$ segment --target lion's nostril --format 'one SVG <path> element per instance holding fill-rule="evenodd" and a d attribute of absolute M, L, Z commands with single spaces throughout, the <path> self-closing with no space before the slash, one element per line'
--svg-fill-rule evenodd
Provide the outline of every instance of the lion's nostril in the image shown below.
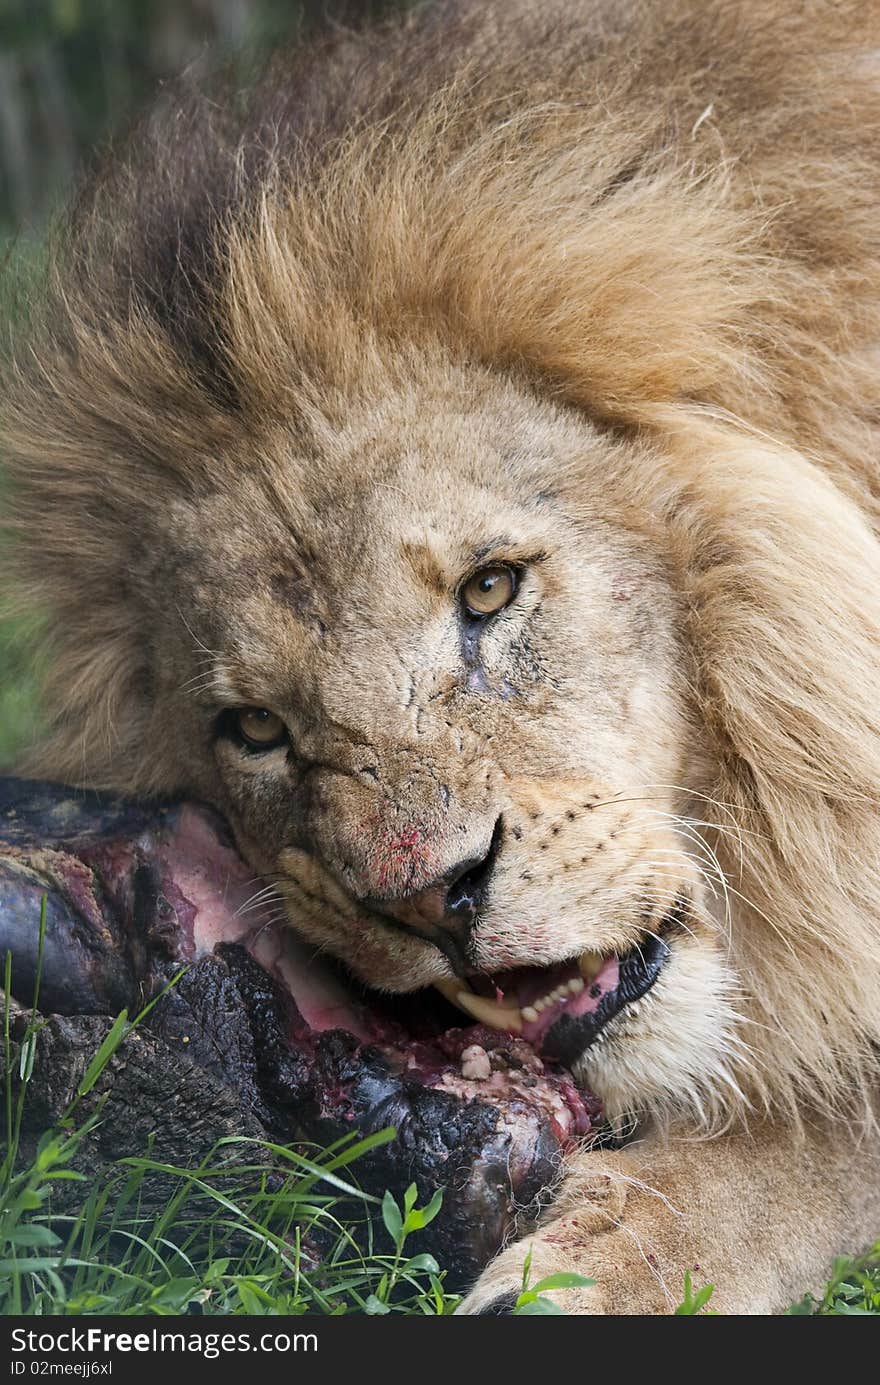
<path fill-rule="evenodd" d="M 490 842 L 484 854 L 461 862 L 426 888 L 394 900 L 365 901 L 383 915 L 435 945 L 446 955 L 455 970 L 463 974 L 467 967 L 466 955 L 471 927 L 487 897 L 491 877 L 502 840 L 502 820 L 499 816 L 495 824 Z"/>
<path fill-rule="evenodd" d="M 446 876 L 446 913 L 459 915 L 469 913 L 472 917 L 485 901 L 492 872 L 500 845 L 501 833 L 501 817 L 495 825 L 488 849 L 484 856 L 476 861 L 472 858 L 462 863 Z"/>

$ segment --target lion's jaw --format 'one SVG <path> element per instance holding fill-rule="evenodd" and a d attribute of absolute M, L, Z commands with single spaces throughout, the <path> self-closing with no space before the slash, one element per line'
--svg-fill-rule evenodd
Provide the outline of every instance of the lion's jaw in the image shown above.
<path fill-rule="evenodd" d="M 644 534 L 644 520 L 612 503 L 615 449 L 584 423 L 494 383 L 474 402 L 416 393 L 311 441 L 321 458 L 291 462 L 289 439 L 255 476 L 175 510 L 175 536 L 186 563 L 171 559 L 182 621 L 172 648 L 165 648 L 165 704 L 184 731 L 169 747 L 176 786 L 186 764 L 190 789 L 212 800 L 229 817 L 244 853 L 272 880 L 295 929 L 376 989 L 405 992 L 433 984 L 488 996 L 508 986 L 505 1004 L 513 1008 L 520 987 L 526 1036 L 579 1062 L 612 1113 L 662 1097 L 682 1102 L 719 1063 L 728 1035 L 728 976 L 706 896 L 706 851 L 691 823 L 703 774 L 702 739 L 689 711 L 678 607 L 660 548 Z M 401 922 L 399 909 L 467 862 L 485 862 L 479 900 L 453 955 L 440 932 Z M 513 604 L 475 631 L 463 624 L 455 593 L 473 568 L 493 561 L 516 564 L 521 581 Z M 634 986 L 629 1005 L 607 1003 L 597 1024 L 589 993 L 599 964 L 639 957 L 657 934 L 663 937 L 662 966 Z M 254 753 L 225 733 L 224 708 L 267 707 L 286 722 L 290 744 Z M 531 1021 L 540 973 L 571 986 L 550 1024 Z"/>

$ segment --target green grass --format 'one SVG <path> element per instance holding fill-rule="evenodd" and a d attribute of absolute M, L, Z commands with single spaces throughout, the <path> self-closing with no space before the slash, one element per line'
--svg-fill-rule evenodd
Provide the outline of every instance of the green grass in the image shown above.
<path fill-rule="evenodd" d="M 79 1214 L 60 1217 L 51 1215 L 52 1182 L 72 1175 L 69 1163 L 83 1128 L 47 1133 L 34 1160 L 10 1182 L 0 1214 L 0 1278 L 8 1287 L 0 1296 L 0 1314 L 179 1314 L 195 1309 L 206 1314 L 401 1313 L 435 1315 L 451 1312 L 458 1300 L 446 1292 L 439 1268 L 431 1255 L 408 1252 L 409 1232 L 394 1239 L 367 1216 L 351 1221 L 351 1203 L 371 1201 L 343 1174 L 374 1143 L 354 1140 L 314 1155 L 267 1144 L 217 1150 L 215 1161 L 189 1170 L 158 1164 L 148 1158 L 123 1160 L 110 1180 L 90 1189 Z M 145 1214 L 141 1209 L 145 1180 L 162 1175 L 170 1192 L 161 1212 Z M 396 1206 L 401 1223 L 414 1212 L 425 1215 L 413 1188 L 409 1215 Z M 270 1183 L 262 1156 L 268 1156 L 281 1173 Z M 367 1227 L 367 1247 L 362 1250 L 353 1233 Z M 318 1236 L 323 1249 L 319 1264 L 312 1246 Z M 343 1201 L 348 1209 L 344 1222 L 336 1211 Z"/>
<path fill-rule="evenodd" d="M 441 1210 L 442 1189 L 420 1206 L 419 1190 L 412 1184 L 399 1201 L 388 1191 L 381 1200 L 364 1193 L 357 1185 L 357 1159 L 396 1136 L 391 1128 L 360 1140 L 355 1134 L 322 1151 L 245 1139 L 221 1141 L 206 1161 L 191 1169 L 158 1162 L 149 1155 L 121 1159 L 92 1186 L 76 1165 L 77 1152 L 101 1119 L 102 1098 L 87 1115 L 81 1105 L 105 1077 L 113 1056 L 156 1001 L 132 1022 L 123 1011 L 100 1044 L 61 1120 L 25 1156 L 22 1144 L 25 1110 L 43 1024 L 37 1013 L 40 961 L 32 1011 L 17 1046 L 11 1040 L 11 956 L 7 953 L 3 983 L 4 1154 L 0 1166 L 0 1315 L 173 1315 L 194 1311 L 210 1315 L 392 1314 L 449 1315 L 460 1300 L 445 1287 L 445 1273 L 432 1256 L 418 1248 L 417 1236 Z M 880 1314 L 880 1244 L 869 1257 L 838 1261 L 821 1302 L 805 1297 L 791 1313 L 825 1315 Z M 566 1273 L 532 1283 L 527 1256 L 516 1314 L 561 1313 L 546 1292 L 591 1282 Z M 687 1274 L 678 1316 L 711 1311 L 712 1285 L 694 1288 Z M 81 1184 L 76 1210 L 60 1210 L 56 1200 L 60 1185 Z M 161 1206 L 150 1195 L 150 1182 L 162 1179 Z"/>
<path fill-rule="evenodd" d="M 350 1169 L 364 1153 L 396 1137 L 391 1128 L 362 1139 L 352 1136 L 318 1152 L 246 1139 L 221 1141 L 208 1160 L 193 1168 L 174 1167 L 145 1156 L 119 1160 L 109 1175 L 92 1185 L 75 1166 L 77 1152 L 100 1121 L 102 1100 L 86 1115 L 81 1105 L 103 1078 L 115 1053 L 151 1007 L 131 1023 L 122 1012 L 97 1050 L 57 1128 L 45 1131 L 35 1149 L 22 1158 L 24 1115 L 43 1022 L 33 1011 L 17 1046 L 12 1043 L 10 1004 L 11 958 L 7 955 L 4 979 L 4 1153 L 0 1168 L 0 1314 L 178 1314 L 193 1310 L 209 1314 L 398 1313 L 438 1315 L 450 1313 L 459 1300 L 445 1290 L 443 1273 L 431 1255 L 410 1250 L 412 1239 L 438 1214 L 442 1192 L 420 1207 L 416 1186 L 408 1188 L 400 1205 L 389 1192 L 381 1201 L 361 1191 Z M 61 1185 L 81 1184 L 78 1210 L 62 1212 L 54 1205 Z M 149 1201 L 149 1183 L 162 1179 L 161 1207 Z"/>
<path fill-rule="evenodd" d="M 832 1275 L 821 1299 L 817 1301 L 808 1294 L 790 1309 L 792 1315 L 880 1315 L 880 1242 L 877 1242 L 869 1253 L 859 1258 L 839 1258 L 835 1260 Z"/>

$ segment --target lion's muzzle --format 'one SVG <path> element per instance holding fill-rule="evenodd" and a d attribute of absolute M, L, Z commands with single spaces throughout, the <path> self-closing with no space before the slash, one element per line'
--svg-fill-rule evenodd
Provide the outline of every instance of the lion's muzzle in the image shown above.
<path fill-rule="evenodd" d="M 474 925 L 488 897 L 493 870 L 500 850 L 503 828 L 499 816 L 485 851 L 462 861 L 426 887 L 395 899 L 366 899 L 362 901 L 371 910 L 431 943 L 442 952 L 455 972 L 463 977 L 473 964 L 468 954 Z"/>

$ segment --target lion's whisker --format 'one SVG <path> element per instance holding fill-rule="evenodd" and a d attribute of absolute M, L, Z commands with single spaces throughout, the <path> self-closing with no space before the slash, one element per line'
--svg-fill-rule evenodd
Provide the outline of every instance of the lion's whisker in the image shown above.
<path fill-rule="evenodd" d="M 234 917 L 241 917 L 254 910 L 274 896 L 277 898 L 279 893 L 278 885 L 273 883 L 264 886 L 253 895 L 248 898 L 235 912 Z"/>

